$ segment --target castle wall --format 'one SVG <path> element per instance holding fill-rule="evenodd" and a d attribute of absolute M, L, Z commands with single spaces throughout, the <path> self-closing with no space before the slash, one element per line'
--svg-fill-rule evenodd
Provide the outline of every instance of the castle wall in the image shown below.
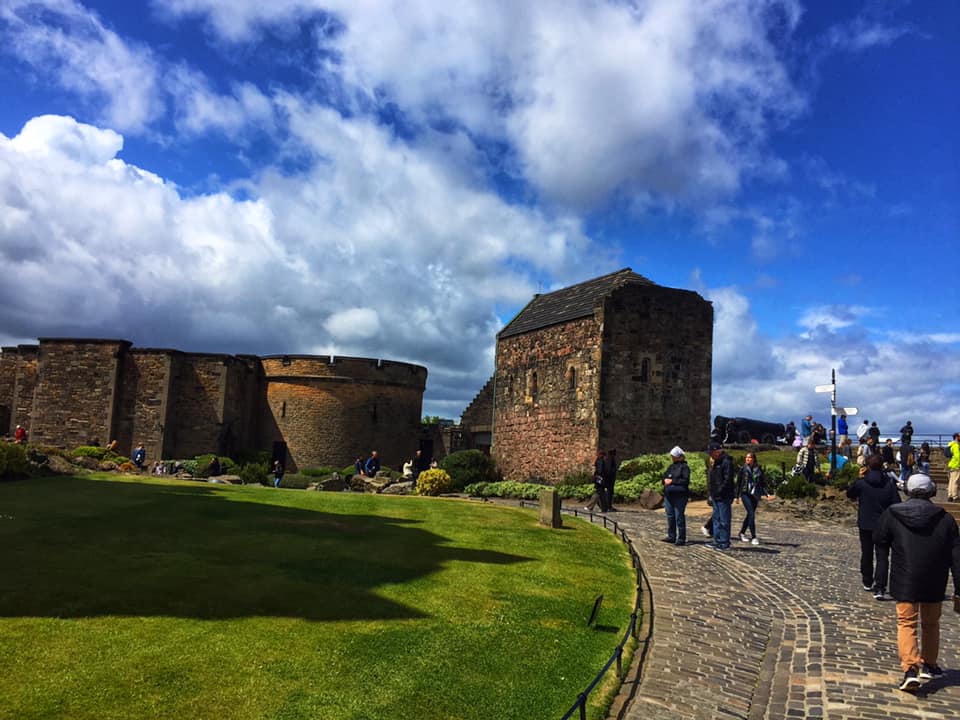
<path fill-rule="evenodd" d="M 287 468 L 294 470 L 314 466 L 343 467 L 352 464 L 356 456 L 367 457 L 372 449 L 377 449 L 384 465 L 396 468 L 412 456 L 418 446 L 423 393 L 427 374 L 426 368 L 405 363 L 354 358 L 328 358 L 295 356 L 262 358 L 266 387 L 266 408 L 261 446 L 284 441 L 287 445 Z"/>
<path fill-rule="evenodd" d="M 16 370 L 18 355 L 16 347 L 3 347 L 0 351 L 0 435 L 13 435 L 15 424 L 11 425 L 13 411 L 14 390 L 16 379 Z"/>
<path fill-rule="evenodd" d="M 603 352 L 599 423 L 599 441 L 602 448 L 617 448 L 620 460 L 644 453 L 663 453 L 678 444 L 686 449 L 703 449 L 709 437 L 712 366 L 713 311 L 711 304 L 693 292 L 654 286 L 629 285 L 619 289 L 606 299 L 603 315 Z"/>
<path fill-rule="evenodd" d="M 131 346 L 127 341 L 105 340 L 41 339 L 33 374 L 35 386 L 30 394 L 31 402 L 29 416 L 30 441 L 34 443 L 75 447 L 97 441 L 104 444 L 113 438 L 119 371 L 122 354 Z M 21 362 L 22 372 L 18 371 L 18 383 L 22 407 L 30 382 L 20 380 L 27 377 L 27 363 Z"/>
<path fill-rule="evenodd" d="M 597 445 L 598 405 L 601 354 L 598 341 L 602 319 L 588 317 L 501 339 L 498 343 L 494 406 L 494 457 L 505 478 L 520 481 L 536 477 L 552 481 L 560 481 L 566 472 L 591 469 Z"/>
<path fill-rule="evenodd" d="M 167 423 L 166 413 L 169 401 L 171 364 L 174 351 L 133 349 L 122 356 L 121 364 L 115 437 L 120 452 L 128 457 L 139 442 L 144 442 L 148 461 L 164 458 L 164 436 Z"/>
<path fill-rule="evenodd" d="M 230 357 L 225 355 L 187 354 L 178 352 L 171 357 L 170 398 L 168 406 L 164 453 L 167 457 L 188 458 L 205 453 L 217 452 L 220 443 L 228 374 L 227 367 Z"/>
<path fill-rule="evenodd" d="M 467 448 L 481 450 L 489 453 L 492 441 L 495 375 L 490 378 L 470 404 L 462 413 L 461 422 L 464 443 Z"/>
<path fill-rule="evenodd" d="M 12 435 L 17 423 L 32 431 L 31 415 L 37 378 L 37 368 L 39 347 L 31 345 L 20 345 L 17 349 L 17 354 L 15 362 L 13 396 L 12 395 L 10 427 Z"/>

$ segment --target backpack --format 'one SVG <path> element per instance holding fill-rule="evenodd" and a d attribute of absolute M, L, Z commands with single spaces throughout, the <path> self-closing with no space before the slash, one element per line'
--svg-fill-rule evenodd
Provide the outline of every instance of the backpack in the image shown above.
<path fill-rule="evenodd" d="M 905 464 L 908 466 L 913 466 L 915 463 L 915 458 L 914 453 L 911 449 L 911 451 L 907 453 Z"/>
<path fill-rule="evenodd" d="M 945 458 L 949 460 L 952 456 L 952 452 L 950 446 L 948 445 L 943 448 L 943 453 Z"/>

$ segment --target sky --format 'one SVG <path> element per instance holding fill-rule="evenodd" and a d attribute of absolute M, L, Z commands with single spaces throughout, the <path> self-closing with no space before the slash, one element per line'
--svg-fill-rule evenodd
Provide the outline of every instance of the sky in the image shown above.
<path fill-rule="evenodd" d="M 960 2 L 764 0 L 461 0 L 454 4 L 423 0 L 0 0 L 0 345 L 35 343 L 38 337 L 105 337 L 196 352 L 351 355 L 414 362 L 429 368 L 423 414 L 457 418 L 492 373 L 496 333 L 536 294 L 628 267 L 661 285 L 695 290 L 714 304 L 713 414 L 798 422 L 807 412 L 828 425 L 831 396 L 813 392 L 836 372 L 838 406 L 855 407 L 890 436 L 909 418 L 919 434 L 960 432 L 960 130 Z"/>

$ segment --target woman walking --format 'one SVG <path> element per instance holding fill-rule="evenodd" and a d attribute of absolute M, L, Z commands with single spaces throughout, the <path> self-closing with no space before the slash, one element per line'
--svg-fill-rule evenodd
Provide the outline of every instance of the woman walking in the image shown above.
<path fill-rule="evenodd" d="M 756 510 L 761 497 L 769 497 L 765 475 L 762 469 L 758 464 L 755 453 L 749 451 L 745 457 L 745 464 L 741 467 L 737 478 L 736 495 L 742 503 L 746 514 L 741 527 L 739 538 L 742 542 L 750 542 L 754 545 L 760 544 L 756 531 L 755 520 Z M 750 537 L 745 534 L 749 531 Z"/>
<path fill-rule="evenodd" d="M 667 536 L 663 541 L 673 543 L 679 546 L 686 545 L 686 533 L 685 510 L 689 495 L 690 470 L 685 460 L 685 452 L 677 445 L 669 452 L 673 461 L 666 471 L 664 479 L 664 502 L 668 525 Z"/>

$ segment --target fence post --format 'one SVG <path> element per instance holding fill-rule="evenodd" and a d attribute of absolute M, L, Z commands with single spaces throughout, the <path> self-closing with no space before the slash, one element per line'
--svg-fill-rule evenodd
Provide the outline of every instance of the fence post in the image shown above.
<path fill-rule="evenodd" d="M 580 716 L 581 720 L 586 720 L 586 695 L 582 692 L 578 697 L 580 704 Z"/>
<path fill-rule="evenodd" d="M 540 524 L 552 528 L 562 528 L 561 507 L 560 498 L 555 488 L 540 490 L 539 495 L 540 506 L 539 519 Z"/>

